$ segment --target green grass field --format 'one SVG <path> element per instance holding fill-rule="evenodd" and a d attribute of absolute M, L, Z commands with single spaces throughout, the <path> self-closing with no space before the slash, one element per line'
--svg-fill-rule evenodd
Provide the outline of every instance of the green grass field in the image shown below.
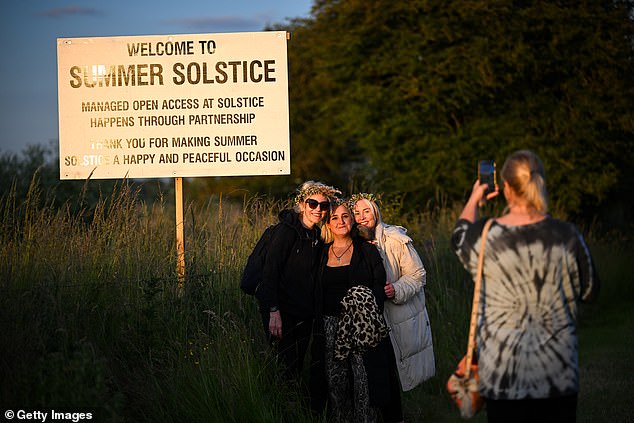
<path fill-rule="evenodd" d="M 204 205 L 186 204 L 186 245 L 187 279 L 183 291 L 177 290 L 174 212 L 172 206 L 158 202 L 150 207 L 139 200 L 138 193 L 121 184 L 116 192 L 95 207 L 80 213 L 49 208 L 34 188 L 24 203 L 8 193 L 1 200 L 0 294 L 0 318 L 2 334 L 0 341 L 0 402 L 5 409 L 91 411 L 96 421 L 129 422 L 311 422 L 298 390 L 279 383 L 275 363 L 265 344 L 254 300 L 238 291 L 238 278 L 247 256 L 264 227 L 272 221 L 281 204 L 261 198 L 245 199 L 241 204 L 216 198 Z M 599 302 L 581 309 L 580 330 L 582 391 L 580 395 L 579 422 L 633 422 L 629 393 L 633 383 L 633 289 L 629 264 L 634 262 L 633 252 L 626 241 L 589 241 L 604 285 Z M 407 422 L 461 422 L 443 386 L 465 347 L 471 295 L 469 281 L 448 247 L 448 235 L 457 212 L 449 209 L 404 218 L 386 211 L 387 221 L 408 226 L 428 270 L 428 298 L 437 362 L 437 376 L 403 397 Z M 482 422 L 487 418 L 483 412 L 471 421 Z"/>

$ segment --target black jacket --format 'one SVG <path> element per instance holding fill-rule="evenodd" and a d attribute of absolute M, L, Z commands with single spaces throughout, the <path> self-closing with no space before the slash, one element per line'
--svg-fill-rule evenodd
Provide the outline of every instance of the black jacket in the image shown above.
<path fill-rule="evenodd" d="M 292 210 L 284 210 L 279 214 L 280 226 L 273 234 L 265 260 L 262 283 L 256 294 L 262 308 L 267 311 L 270 307 L 278 307 L 284 313 L 307 319 L 314 317 L 315 278 L 319 257 L 323 244 L 320 237 L 320 230 L 317 226 L 309 230 L 302 225 L 299 214 Z"/>

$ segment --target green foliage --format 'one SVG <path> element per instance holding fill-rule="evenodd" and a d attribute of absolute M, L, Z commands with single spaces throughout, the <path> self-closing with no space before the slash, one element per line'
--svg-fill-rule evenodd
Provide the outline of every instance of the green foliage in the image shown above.
<path fill-rule="evenodd" d="M 201 209 L 191 207 L 188 222 L 188 277 L 184 292 L 176 289 L 176 252 L 174 246 L 174 212 L 157 201 L 150 207 L 141 200 L 140 190 L 131 190 L 129 184 L 118 185 L 113 194 L 94 205 L 92 215 L 39 203 L 39 189 L 35 182 L 26 201 L 14 198 L 15 191 L 1 196 L 0 214 L 4 219 L 0 232 L 0 298 L 0 321 L 3 325 L 0 397 L 6 406 L 48 409 L 53 407 L 95 412 L 99 421 L 284 421 L 286 415 L 294 421 L 308 421 L 305 409 L 286 404 L 291 399 L 300 404 L 300 396 L 281 385 L 275 363 L 266 346 L 255 304 L 238 290 L 239 271 L 262 227 L 272 218 L 273 202 L 256 198 L 243 205 L 212 203 Z"/>
<path fill-rule="evenodd" d="M 506 1 L 422 1 L 396 2 L 381 0 L 371 2 L 322 0 L 315 3 L 312 19 L 296 22 L 289 48 L 293 141 L 294 173 L 303 177 L 322 177 L 344 187 L 351 183 L 394 194 L 406 194 L 408 204 L 421 204 L 435 198 L 438 191 L 451 201 L 460 200 L 475 180 L 475 162 L 482 158 L 495 158 L 500 165 L 509 153 L 520 148 L 534 149 L 545 161 L 554 208 L 583 217 L 595 216 L 597 208 L 622 204 L 618 195 L 631 194 L 634 118 L 631 106 L 634 99 L 634 74 L 631 67 L 633 23 L 631 1 L 616 2 L 608 1 L 547 4 L 542 2 Z"/>

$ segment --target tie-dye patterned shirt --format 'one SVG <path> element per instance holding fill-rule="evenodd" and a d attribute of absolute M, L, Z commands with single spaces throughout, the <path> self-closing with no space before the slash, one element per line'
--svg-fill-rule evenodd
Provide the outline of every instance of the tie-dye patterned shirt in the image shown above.
<path fill-rule="evenodd" d="M 478 318 L 477 345 L 479 361 L 480 392 L 485 398 L 496 399 L 546 398 L 578 393 L 579 388 L 576 315 L 578 301 L 589 301 L 597 295 L 599 284 L 588 248 L 582 236 L 572 224 L 549 217 L 537 223 L 519 226 L 507 226 L 494 221 L 487 236 Z M 460 219 L 456 224 L 452 237 L 452 245 L 459 259 L 475 280 L 477 268 L 481 234 L 485 219 L 472 223 Z"/>

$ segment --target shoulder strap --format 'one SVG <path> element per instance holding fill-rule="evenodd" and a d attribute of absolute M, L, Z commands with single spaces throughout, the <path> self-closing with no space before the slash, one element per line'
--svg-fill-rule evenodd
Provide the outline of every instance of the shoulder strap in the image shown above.
<path fill-rule="evenodd" d="M 470 327 L 466 357 L 465 374 L 465 378 L 468 379 L 471 370 L 471 366 L 475 344 L 475 338 L 477 319 L 477 311 L 479 306 L 480 292 L 480 288 L 482 276 L 484 255 L 485 250 L 487 233 L 494 219 L 489 219 L 485 224 L 482 231 L 481 238 L 480 253 L 479 253 L 476 279 L 474 289 L 473 302 L 470 323 Z"/>

